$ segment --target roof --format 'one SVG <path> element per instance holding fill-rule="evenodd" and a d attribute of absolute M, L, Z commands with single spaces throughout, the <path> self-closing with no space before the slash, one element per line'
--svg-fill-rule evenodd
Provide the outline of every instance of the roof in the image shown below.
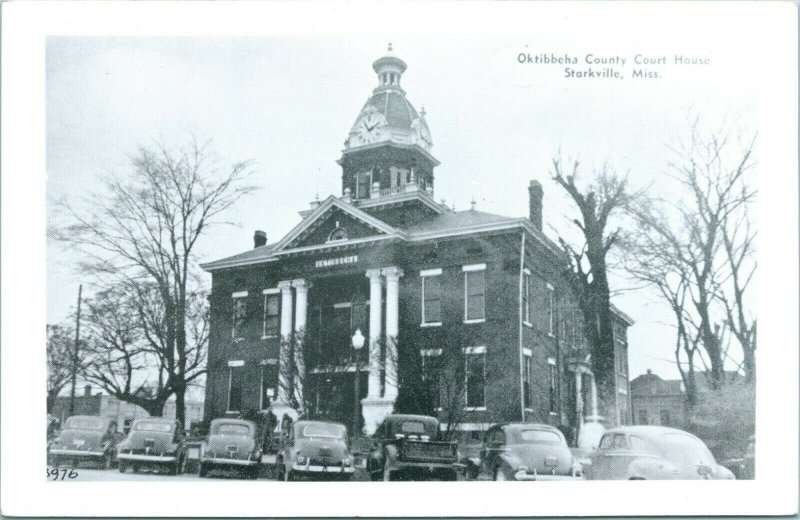
<path fill-rule="evenodd" d="M 207 263 L 202 264 L 202 267 L 207 270 L 213 270 L 217 268 L 228 266 L 230 264 L 243 264 L 256 263 L 261 260 L 265 261 L 269 259 L 278 244 L 274 243 L 248 250 L 244 252 Z"/>
<path fill-rule="evenodd" d="M 370 107 L 374 107 L 377 111 L 385 116 L 389 125 L 396 128 L 410 129 L 412 121 L 420 116 L 417 111 L 403 94 L 396 90 L 385 90 L 383 91 L 374 93 L 367 101 L 362 109 L 362 113 Z"/>
<path fill-rule="evenodd" d="M 428 233 L 443 231 L 449 231 L 462 228 L 485 224 L 508 223 L 515 223 L 518 219 L 475 210 L 466 210 L 455 212 L 441 214 L 429 220 L 417 224 L 407 229 L 408 235 L 422 235 Z"/>
<path fill-rule="evenodd" d="M 683 385 L 682 380 L 664 380 L 657 375 L 652 373 L 648 373 L 639 376 L 632 380 L 630 384 L 632 397 L 645 396 L 680 396 L 684 394 Z"/>

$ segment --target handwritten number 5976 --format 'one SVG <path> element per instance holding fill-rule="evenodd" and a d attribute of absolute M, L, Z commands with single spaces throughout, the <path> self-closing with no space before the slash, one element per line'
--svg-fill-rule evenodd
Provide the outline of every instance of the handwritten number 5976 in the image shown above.
<path fill-rule="evenodd" d="M 71 468 L 48 468 L 47 473 L 48 479 L 55 481 L 61 481 L 69 479 L 75 479 L 78 475 L 77 471 Z"/>

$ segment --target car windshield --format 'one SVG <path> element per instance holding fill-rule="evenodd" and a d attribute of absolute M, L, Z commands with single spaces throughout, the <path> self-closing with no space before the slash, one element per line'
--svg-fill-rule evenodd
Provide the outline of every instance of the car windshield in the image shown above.
<path fill-rule="evenodd" d="M 338 439 L 344 438 L 344 428 L 336 425 L 318 424 L 306 425 L 302 430 L 302 436 L 307 437 L 320 437 Z"/>
<path fill-rule="evenodd" d="M 561 439 L 559 435 L 552 431 L 533 429 L 523 429 L 512 433 L 511 438 L 512 442 L 527 444 L 542 444 L 557 445 L 561 444 Z"/>
<path fill-rule="evenodd" d="M 65 428 L 70 429 L 97 430 L 100 430 L 104 429 L 104 422 L 101 418 L 85 417 L 71 417 L 67 420 Z"/>
<path fill-rule="evenodd" d="M 420 421 L 403 421 L 400 426 L 400 433 L 406 434 L 421 435 L 426 433 L 424 423 Z"/>
<path fill-rule="evenodd" d="M 703 442 L 687 434 L 675 433 L 667 433 L 661 436 L 661 440 L 659 444 L 659 450 L 665 458 L 674 463 L 685 465 L 694 465 L 699 463 L 708 465 L 715 464 L 713 456 Z"/>
<path fill-rule="evenodd" d="M 224 423 L 219 425 L 217 430 L 219 434 L 236 435 L 246 435 L 250 434 L 250 430 L 249 426 L 245 424 L 229 423 Z"/>
<path fill-rule="evenodd" d="M 172 432 L 174 425 L 168 422 L 143 421 L 137 423 L 134 429 L 138 431 L 147 431 L 168 433 Z"/>

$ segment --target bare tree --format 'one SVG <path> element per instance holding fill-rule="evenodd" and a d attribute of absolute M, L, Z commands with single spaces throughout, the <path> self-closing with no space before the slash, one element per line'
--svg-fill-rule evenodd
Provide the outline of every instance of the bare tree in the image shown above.
<path fill-rule="evenodd" d="M 52 412 L 58 395 L 70 382 L 75 361 L 73 357 L 74 353 L 74 328 L 64 325 L 47 325 L 47 409 L 48 413 Z M 77 369 L 80 370 L 83 366 L 85 361 L 82 348 L 80 350 Z"/>
<path fill-rule="evenodd" d="M 235 163 L 227 170 L 220 168 L 208 148 L 193 141 L 188 147 L 171 150 L 161 143 L 151 148 L 141 148 L 132 160 L 133 168 L 129 177 L 105 179 L 105 192 L 93 194 L 89 199 L 86 211 L 78 211 L 67 205 L 63 206 L 72 224 L 55 232 L 56 237 L 75 245 L 85 257 L 81 267 L 86 272 L 99 278 L 101 284 L 146 285 L 152 284 L 158 296 L 163 314 L 163 330 L 159 341 L 166 355 L 161 370 L 165 377 L 164 388 L 176 395 L 176 414 L 178 420 L 183 421 L 185 412 L 184 402 L 193 355 L 187 341 L 187 317 L 190 312 L 189 295 L 192 291 L 196 269 L 194 251 L 199 239 L 210 226 L 221 223 L 218 219 L 222 213 L 254 188 L 244 182 L 249 169 L 246 162 Z"/>
<path fill-rule="evenodd" d="M 672 199 L 655 198 L 643 199 L 631 209 L 641 233 L 629 249 L 633 276 L 655 286 L 671 307 L 676 318 L 677 343 L 686 355 L 686 370 L 679 358 L 678 362 L 688 386 L 694 387 L 693 375 L 695 361 L 705 364 L 714 389 L 724 384 L 724 365 L 731 357 L 728 349 L 731 335 L 736 338 L 743 351 L 743 366 L 749 380 L 755 379 L 756 319 L 748 311 L 746 293 L 755 274 L 755 231 L 749 211 L 757 193 L 748 186 L 744 174 L 753 167 L 752 155 L 755 139 L 748 140 L 740 150 L 734 150 L 730 132 L 722 130 L 705 134 L 699 130 L 699 121 L 695 120 L 691 126 L 688 141 L 674 148 L 676 160 L 670 164 L 671 176 L 679 188 Z"/>
<path fill-rule="evenodd" d="M 581 243 L 573 244 L 561 236 L 559 240 L 564 250 L 568 266 L 565 277 L 577 299 L 583 318 L 584 331 L 591 353 L 591 361 L 601 405 L 601 414 L 609 418 L 617 412 L 613 405 L 615 396 L 614 339 L 608 275 L 608 257 L 610 250 L 618 244 L 622 236 L 620 227 L 609 232 L 609 220 L 627 206 L 635 196 L 629 192 L 627 178 L 618 175 L 606 166 L 595 174 L 595 183 L 582 190 L 576 184 L 579 174 L 579 162 L 575 161 L 570 172 L 565 171 L 560 159 L 553 159 L 553 178 L 567 193 L 579 212 L 580 217 L 571 220 L 581 233 Z"/>

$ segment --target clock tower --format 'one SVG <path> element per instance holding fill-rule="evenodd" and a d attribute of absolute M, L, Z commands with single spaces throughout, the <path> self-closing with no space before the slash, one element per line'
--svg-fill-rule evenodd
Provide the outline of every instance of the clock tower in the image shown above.
<path fill-rule="evenodd" d="M 407 67 L 404 61 L 393 54 L 391 43 L 388 52 L 373 63 L 373 68 L 378 78 L 378 84 L 359 113 L 346 139 L 342 157 L 338 162 L 342 167 L 342 191 L 357 201 L 374 200 L 417 191 L 432 197 L 434 178 L 433 168 L 440 163 L 431 155 L 432 138 L 426 121 L 424 107 L 419 113 L 408 100 L 405 91 L 401 86 L 401 78 Z"/>

